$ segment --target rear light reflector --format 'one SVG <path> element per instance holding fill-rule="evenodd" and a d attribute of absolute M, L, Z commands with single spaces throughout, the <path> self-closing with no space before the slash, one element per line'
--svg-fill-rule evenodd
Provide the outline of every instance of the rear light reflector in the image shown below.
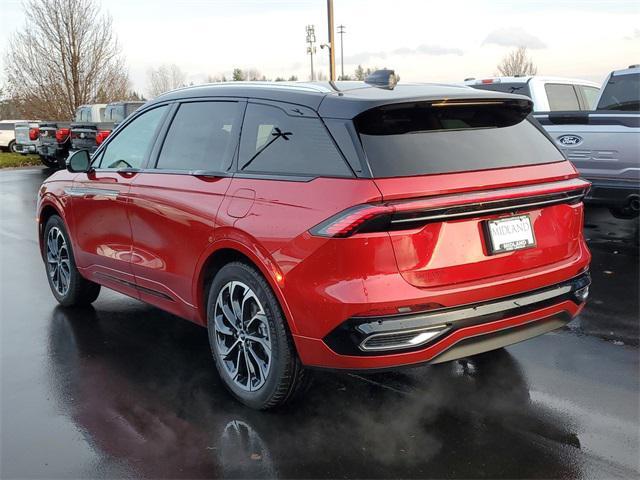
<path fill-rule="evenodd" d="M 40 131 L 39 133 L 39 128 L 30 128 L 29 131 L 29 139 L 32 141 L 36 141 L 39 137 Z"/>
<path fill-rule="evenodd" d="M 64 143 L 68 138 L 70 134 L 70 129 L 68 128 L 60 128 L 56 130 L 56 135 L 55 135 L 57 143 Z"/>
<path fill-rule="evenodd" d="M 96 144 L 99 145 L 108 137 L 111 132 L 111 130 L 100 130 L 96 135 Z"/>
<path fill-rule="evenodd" d="M 409 305 L 397 307 L 399 306 L 382 307 L 368 310 L 356 314 L 351 318 L 374 317 L 378 317 L 395 316 L 408 314 L 412 314 L 429 311 L 437 309 L 444 308 L 442 304 L 431 302 L 430 303 Z"/>

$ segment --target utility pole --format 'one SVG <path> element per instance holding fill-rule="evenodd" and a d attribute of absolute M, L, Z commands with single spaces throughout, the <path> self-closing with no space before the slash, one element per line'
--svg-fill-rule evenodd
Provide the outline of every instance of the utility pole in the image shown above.
<path fill-rule="evenodd" d="M 340 35 L 341 49 L 340 54 L 341 52 L 341 79 L 344 80 L 344 71 L 343 50 L 343 35 L 345 32 L 345 26 L 341 24 L 341 25 L 338 26 L 338 32 Z"/>
<path fill-rule="evenodd" d="M 330 68 L 329 81 L 335 81 L 335 55 L 334 28 L 333 5 L 333 0 L 327 0 L 328 25 L 329 41 Z"/>
<path fill-rule="evenodd" d="M 315 33 L 315 29 L 313 25 L 306 25 L 306 41 L 308 45 L 307 48 L 307 52 L 310 56 L 310 61 L 311 81 L 315 80 L 314 76 L 313 61 L 313 56 L 316 51 L 315 43 L 316 41 Z"/>

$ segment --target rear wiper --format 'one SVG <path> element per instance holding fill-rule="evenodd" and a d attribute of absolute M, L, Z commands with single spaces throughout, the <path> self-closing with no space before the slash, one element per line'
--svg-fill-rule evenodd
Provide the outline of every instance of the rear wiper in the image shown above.
<path fill-rule="evenodd" d="M 292 132 L 282 132 L 280 128 L 274 127 L 272 134 L 273 138 L 267 143 L 250 158 L 240 169 L 243 170 L 247 167 L 263 152 L 278 139 L 281 138 L 288 141 L 290 136 L 292 135 Z"/>

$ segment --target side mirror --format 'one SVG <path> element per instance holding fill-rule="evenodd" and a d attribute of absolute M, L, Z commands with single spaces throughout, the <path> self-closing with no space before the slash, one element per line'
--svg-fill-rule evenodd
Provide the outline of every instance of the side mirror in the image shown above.
<path fill-rule="evenodd" d="M 84 173 L 88 172 L 91 168 L 91 161 L 88 150 L 78 150 L 69 157 L 67 161 L 67 171 L 74 173 Z"/>

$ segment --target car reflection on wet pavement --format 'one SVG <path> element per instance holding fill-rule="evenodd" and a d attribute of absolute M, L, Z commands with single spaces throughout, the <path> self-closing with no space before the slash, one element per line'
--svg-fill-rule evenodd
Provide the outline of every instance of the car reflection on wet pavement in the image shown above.
<path fill-rule="evenodd" d="M 569 478 L 638 477 L 639 382 L 638 345 L 638 271 L 637 224 L 609 218 L 606 211 L 590 211 L 586 225 L 594 256 L 594 284 L 591 302 L 583 314 L 566 329 L 492 353 L 457 362 L 368 375 L 315 371 L 315 380 L 303 400 L 277 412 L 256 412 L 241 406 L 226 393 L 212 366 L 205 329 L 105 289 L 93 308 L 65 309 L 56 305 L 48 289 L 37 247 L 33 218 L 35 193 L 47 172 L 33 169 L 0 172 L 2 263 L 1 313 L 2 380 L 1 477 L 95 478 L 132 477 L 328 478 L 451 477 Z"/>

